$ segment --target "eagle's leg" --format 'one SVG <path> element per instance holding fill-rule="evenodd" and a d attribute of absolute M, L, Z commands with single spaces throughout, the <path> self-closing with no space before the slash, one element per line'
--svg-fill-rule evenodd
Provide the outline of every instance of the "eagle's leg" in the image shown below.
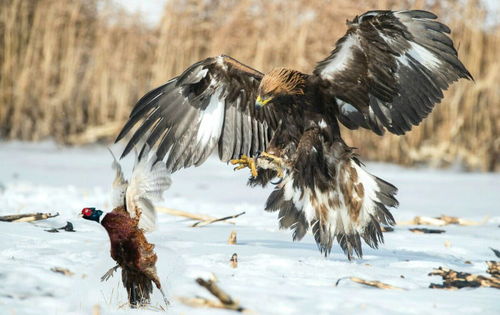
<path fill-rule="evenodd" d="M 263 157 L 267 159 L 268 161 L 272 163 L 274 167 L 271 168 L 277 172 L 277 176 L 281 178 L 284 176 L 283 167 L 284 167 L 284 163 L 283 159 L 273 154 L 268 153 L 264 151 L 265 152 L 261 152 L 259 157 Z"/>
<path fill-rule="evenodd" d="M 113 276 L 114 272 L 118 269 L 119 265 L 117 265 L 113 267 L 108 270 L 101 278 L 101 282 L 106 281 Z"/>
<path fill-rule="evenodd" d="M 234 168 L 234 170 L 239 170 L 247 167 L 250 168 L 251 173 L 253 177 L 257 177 L 258 173 L 257 171 L 255 159 L 247 156 L 248 155 L 242 155 L 240 159 L 234 159 L 229 162 L 233 165 L 239 165 Z"/>

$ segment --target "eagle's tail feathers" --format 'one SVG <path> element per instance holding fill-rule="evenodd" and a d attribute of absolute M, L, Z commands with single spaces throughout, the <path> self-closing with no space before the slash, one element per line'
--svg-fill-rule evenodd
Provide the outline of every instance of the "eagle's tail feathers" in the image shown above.
<path fill-rule="evenodd" d="M 290 171 L 268 198 L 266 206 L 267 211 L 279 211 L 280 228 L 292 228 L 294 240 L 300 240 L 310 227 L 320 250 L 326 257 L 330 252 L 335 239 L 350 260 L 354 255 L 362 257 L 362 238 L 371 248 L 377 248 L 379 243 L 383 242 L 381 224 L 392 225 L 396 222 L 387 207 L 395 207 L 399 204 L 395 198 L 397 190 L 393 185 L 370 174 L 363 169 L 362 165 L 354 156 L 342 161 L 336 166 L 335 177 L 325 188 L 316 187 L 312 188 L 305 187 L 295 184 L 294 173 Z"/>

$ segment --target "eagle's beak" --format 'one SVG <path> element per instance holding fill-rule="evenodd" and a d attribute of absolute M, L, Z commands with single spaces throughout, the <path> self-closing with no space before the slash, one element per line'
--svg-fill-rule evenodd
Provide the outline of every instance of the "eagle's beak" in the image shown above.
<path fill-rule="evenodd" d="M 259 95 L 256 100 L 255 106 L 256 108 L 260 108 L 264 106 L 270 101 L 271 101 L 272 97 L 270 97 L 266 99 L 261 98 L 261 96 Z"/>

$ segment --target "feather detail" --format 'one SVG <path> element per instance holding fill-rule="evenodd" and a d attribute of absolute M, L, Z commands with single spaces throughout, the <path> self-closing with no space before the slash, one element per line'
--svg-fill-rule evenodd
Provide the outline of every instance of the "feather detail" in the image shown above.
<path fill-rule="evenodd" d="M 139 227 L 147 232 L 154 230 L 156 225 L 156 212 L 153 203 L 161 200 L 163 192 L 169 188 L 172 183 L 164 162 L 158 161 L 156 155 L 149 156 L 149 148 L 145 152 L 143 151 L 141 159 L 136 160 L 136 161 L 129 184 L 126 190 L 126 208 L 129 213 L 131 218 L 138 219 Z"/>
<path fill-rule="evenodd" d="M 330 56 L 318 64 L 314 71 L 315 79 L 319 80 L 322 93 L 330 99 L 333 106 L 338 107 L 339 120 L 350 129 L 361 127 L 370 129 L 381 136 L 386 129 L 395 134 L 403 134 L 422 121 L 431 111 L 435 104 L 439 103 L 443 97 L 443 91 L 447 89 L 451 83 L 461 78 L 472 79 L 471 75 L 460 61 L 452 41 L 447 35 L 450 31 L 448 27 L 436 21 L 436 16 L 429 12 L 418 10 L 410 11 L 370 11 L 348 22 L 348 30 L 345 36 L 339 39 Z"/>
<path fill-rule="evenodd" d="M 117 141 L 121 140 L 137 126 L 123 152 L 122 157 L 126 155 L 135 147 L 146 145 L 156 148 L 158 159 L 162 160 L 168 155 L 166 164 L 169 171 L 174 172 L 182 168 L 202 164 L 217 147 L 222 161 L 226 162 L 230 159 L 237 158 L 243 154 L 253 156 L 266 149 L 269 139 L 259 137 L 260 134 L 272 134 L 277 123 L 271 109 L 265 108 L 257 112 L 254 108 L 257 90 L 263 75 L 258 71 L 247 66 L 228 56 L 221 55 L 203 60 L 190 66 L 179 76 L 148 93 L 138 101 L 127 122 L 118 136 Z"/>

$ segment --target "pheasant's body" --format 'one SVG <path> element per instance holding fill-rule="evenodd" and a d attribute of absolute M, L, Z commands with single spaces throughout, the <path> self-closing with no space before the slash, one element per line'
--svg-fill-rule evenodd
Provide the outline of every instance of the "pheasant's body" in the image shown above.
<path fill-rule="evenodd" d="M 113 211 L 108 213 L 100 220 L 103 211 L 85 207 L 82 211 L 83 218 L 101 223 L 108 233 L 111 245 L 111 256 L 118 265 L 110 270 L 100 279 L 104 281 L 108 279 L 119 266 L 122 270 L 122 282 L 127 291 L 129 302 L 132 307 L 143 306 L 150 303 L 150 295 L 153 290 L 153 282 L 161 292 L 166 303 L 168 304 L 156 271 L 157 256 L 154 251 L 154 245 L 147 241 L 145 233 L 154 230 L 156 223 L 156 214 L 153 202 L 159 200 L 166 189 L 170 186 L 171 182 L 164 163 L 156 160 L 156 155 L 149 159 L 146 152 L 143 158 L 136 160 L 130 182 L 125 180 L 120 166 L 116 160 L 112 165 L 116 172 L 116 176 L 113 185 Z"/>
<path fill-rule="evenodd" d="M 122 269 L 122 281 L 129 295 L 129 301 L 131 305 L 140 305 L 149 303 L 151 290 L 153 281 L 159 290 L 161 285 L 156 273 L 156 265 L 157 257 L 153 250 L 155 246 L 147 241 L 142 230 L 138 228 L 138 224 L 137 220 L 131 218 L 128 212 L 122 207 L 118 207 L 104 217 L 101 223 L 108 233 L 111 244 L 111 256 Z"/>

